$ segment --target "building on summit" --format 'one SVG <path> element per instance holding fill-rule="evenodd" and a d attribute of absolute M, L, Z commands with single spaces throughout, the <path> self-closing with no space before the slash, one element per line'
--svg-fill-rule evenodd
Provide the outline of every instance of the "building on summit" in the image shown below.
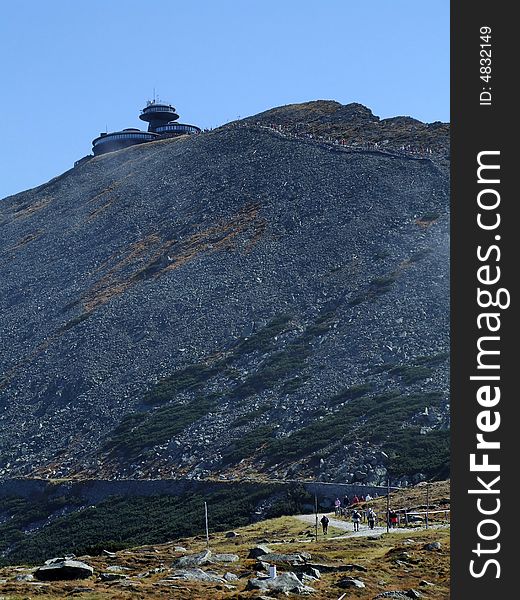
<path fill-rule="evenodd" d="M 144 131 L 134 128 L 129 128 L 114 132 L 102 133 L 92 141 L 93 151 L 95 156 L 139 144 L 167 138 L 200 133 L 200 128 L 193 125 L 178 123 L 179 116 L 174 106 L 155 100 L 147 101 L 146 107 L 141 112 L 139 119 L 148 122 L 148 130 Z"/>

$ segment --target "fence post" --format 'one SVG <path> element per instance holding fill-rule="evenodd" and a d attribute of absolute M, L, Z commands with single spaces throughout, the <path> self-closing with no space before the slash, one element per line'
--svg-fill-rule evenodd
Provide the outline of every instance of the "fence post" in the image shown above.
<path fill-rule="evenodd" d="M 208 517 L 208 513 L 207 502 L 204 502 L 205 514 L 205 518 L 206 538 L 206 543 L 208 549 L 209 547 L 209 530 Z"/>
<path fill-rule="evenodd" d="M 390 490 L 390 480 L 388 477 L 387 482 L 387 515 L 386 519 L 387 525 L 387 534 L 389 531 L 389 527 L 390 523 L 389 522 L 390 518 L 389 514 L 390 502 L 390 496 L 389 498 Z"/>
<path fill-rule="evenodd" d="M 315 488 L 315 540 L 317 543 L 318 539 L 318 506 L 317 491 Z"/>
<path fill-rule="evenodd" d="M 430 496 L 429 487 L 429 482 L 427 482 L 427 491 L 426 512 L 426 529 L 430 528 L 429 527 L 429 500 Z"/>

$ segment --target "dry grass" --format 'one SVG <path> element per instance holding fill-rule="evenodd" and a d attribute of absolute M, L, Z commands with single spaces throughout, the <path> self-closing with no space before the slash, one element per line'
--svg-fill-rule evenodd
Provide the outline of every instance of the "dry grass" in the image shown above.
<path fill-rule="evenodd" d="M 227 565 L 215 565 L 210 568 L 221 575 L 227 571 L 237 575 L 240 579 L 232 584 L 208 583 L 191 583 L 178 580 L 163 581 L 169 574 L 172 560 L 183 554 L 174 547 L 183 546 L 190 554 L 203 550 L 207 544 L 203 536 L 184 538 L 154 546 L 146 546 L 118 552 L 115 557 L 83 557 L 97 572 L 104 572 L 110 564 L 124 567 L 128 578 L 122 582 L 101 583 L 94 579 L 74 582 L 58 582 L 42 585 L 13 581 L 14 575 L 24 572 L 12 567 L 0 569 L 0 579 L 7 579 L 6 583 L 0 585 L 0 594 L 10 600 L 19 600 L 36 597 L 49 600 L 72 596 L 81 600 L 107 600 L 173 598 L 181 600 L 196 599 L 221 600 L 258 598 L 259 592 L 245 592 L 247 580 L 255 575 L 257 567 L 256 561 L 247 558 L 249 549 L 259 543 L 268 543 L 275 552 L 310 552 L 313 562 L 336 565 L 355 564 L 368 570 L 345 573 L 323 572 L 321 579 L 310 583 L 316 591 L 311 597 L 317 600 L 338 599 L 344 591 L 336 585 L 347 574 L 363 580 L 366 588 L 348 591 L 348 598 L 371 599 L 383 591 L 417 589 L 426 599 L 439 600 L 449 598 L 450 559 L 449 529 L 409 530 L 375 536 L 376 539 L 344 537 L 342 530 L 330 528 L 327 539 L 314 540 L 314 526 L 305 524 L 293 517 L 282 517 L 247 526 L 236 530 L 239 536 L 226 539 L 225 533 L 213 534 L 209 540 L 213 552 L 224 552 L 238 554 L 241 561 Z M 394 505 L 419 504 L 424 496 L 421 487 L 394 494 Z M 433 484 L 432 499 L 440 499 L 450 492 L 448 483 Z M 430 541 L 440 541 L 440 551 L 428 551 L 423 546 Z M 380 499 L 372 502 L 377 506 L 386 500 Z M 157 567 L 165 571 L 148 573 Z"/>

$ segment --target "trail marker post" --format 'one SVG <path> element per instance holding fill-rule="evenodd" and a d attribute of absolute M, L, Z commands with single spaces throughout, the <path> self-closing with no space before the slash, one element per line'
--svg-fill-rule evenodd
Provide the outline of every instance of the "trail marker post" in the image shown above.
<path fill-rule="evenodd" d="M 205 519 L 206 539 L 206 543 L 208 549 L 209 547 L 209 530 L 208 517 L 208 513 L 207 502 L 204 502 L 205 515 Z"/>
<path fill-rule="evenodd" d="M 387 484 L 387 516 L 386 520 L 387 524 L 387 533 L 389 532 L 390 522 L 390 513 L 389 515 L 390 509 L 390 480 L 388 477 Z"/>

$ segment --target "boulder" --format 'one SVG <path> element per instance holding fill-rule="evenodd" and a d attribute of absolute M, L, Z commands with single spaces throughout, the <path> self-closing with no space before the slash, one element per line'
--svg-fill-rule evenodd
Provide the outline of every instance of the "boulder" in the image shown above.
<path fill-rule="evenodd" d="M 239 556 L 235 554 L 227 553 L 222 553 L 220 554 L 212 554 L 210 560 L 210 562 L 222 563 L 229 563 L 238 562 L 239 560 Z"/>
<path fill-rule="evenodd" d="M 20 574 L 15 576 L 14 580 L 20 582 L 27 582 L 34 581 L 34 577 L 32 573 L 27 573 L 25 574 Z"/>
<path fill-rule="evenodd" d="M 270 591 L 280 593 L 289 593 L 304 594 L 313 593 L 315 590 L 311 587 L 304 585 L 293 572 L 286 572 L 274 578 L 254 578 L 249 580 L 247 585 L 246 590 L 254 590 L 256 589 Z"/>
<path fill-rule="evenodd" d="M 306 575 L 314 578 L 315 579 L 319 579 L 321 575 L 319 570 L 316 568 L 307 564 L 302 565 L 293 565 L 293 570 L 298 576 L 302 575 Z"/>
<path fill-rule="evenodd" d="M 109 572 L 104 572 L 99 575 L 99 580 L 102 582 L 107 582 L 119 580 L 128 578 L 127 577 L 127 576 L 121 573 Z"/>
<path fill-rule="evenodd" d="M 107 566 L 106 570 L 112 572 L 120 573 L 132 570 L 128 567 L 126 567 L 118 565 L 110 565 L 108 566 Z"/>
<path fill-rule="evenodd" d="M 183 556 L 175 560 L 172 564 L 172 568 L 182 569 L 191 568 L 197 567 L 211 562 L 213 555 L 210 550 L 206 550 L 199 553 Z"/>
<path fill-rule="evenodd" d="M 94 571 L 94 568 L 81 561 L 73 560 L 52 559 L 35 571 L 34 576 L 41 581 L 66 580 L 85 579 L 93 575 Z"/>
<path fill-rule="evenodd" d="M 165 581 L 171 580 L 180 579 L 187 581 L 216 582 L 219 583 L 226 583 L 225 579 L 215 573 L 207 571 L 197 568 L 191 568 L 187 569 L 179 569 L 174 571 Z"/>
<path fill-rule="evenodd" d="M 428 543 L 423 546 L 423 549 L 430 551 L 439 551 L 441 548 L 441 543 L 437 541 L 429 543 Z"/>
<path fill-rule="evenodd" d="M 344 577 L 336 584 L 341 588 L 345 589 L 356 588 L 365 588 L 365 585 L 361 580 L 350 577 Z"/>
<path fill-rule="evenodd" d="M 239 536 L 239 534 L 238 533 L 234 531 L 230 531 L 225 534 L 225 538 L 235 538 Z"/>
<path fill-rule="evenodd" d="M 306 560 L 301 554 L 297 553 L 285 554 L 287 553 L 268 553 L 261 556 L 261 561 L 270 564 L 287 564 L 291 565 L 296 564 L 302 564 L 306 562 Z"/>
<path fill-rule="evenodd" d="M 248 556 L 248 558 L 253 559 L 257 558 L 266 554 L 271 553 L 271 551 L 268 546 L 261 544 L 250 549 Z"/>

